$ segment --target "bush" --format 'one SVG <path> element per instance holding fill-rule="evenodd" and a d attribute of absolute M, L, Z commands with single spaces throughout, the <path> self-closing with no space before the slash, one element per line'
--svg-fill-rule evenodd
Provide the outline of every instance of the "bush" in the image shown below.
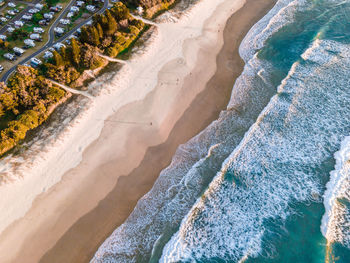
<path fill-rule="evenodd" d="M 10 122 L 9 121 L 8 128 L 3 131 L 6 131 L 8 138 L 12 138 L 15 142 L 17 142 L 25 138 L 26 133 L 29 129 L 28 127 L 20 122 L 15 120 Z"/>
<path fill-rule="evenodd" d="M 129 28 L 130 33 L 134 35 L 135 36 L 137 36 L 139 34 L 140 30 L 135 26 L 130 25 Z"/>
<path fill-rule="evenodd" d="M 32 129 L 38 126 L 39 124 L 39 117 L 37 112 L 33 110 L 28 110 L 19 116 L 18 120 L 19 122 L 27 127 L 29 128 L 27 129 Z"/>
<path fill-rule="evenodd" d="M 49 88 L 48 97 L 51 101 L 57 102 L 61 100 L 64 96 L 65 95 L 65 91 L 57 87 L 53 86 Z"/>

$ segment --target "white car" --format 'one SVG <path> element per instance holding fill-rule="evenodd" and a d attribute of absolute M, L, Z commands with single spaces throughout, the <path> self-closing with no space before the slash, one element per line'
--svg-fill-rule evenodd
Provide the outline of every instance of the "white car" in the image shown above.
<path fill-rule="evenodd" d="M 16 7 L 16 4 L 12 2 L 10 2 L 9 1 L 8 6 L 13 8 Z"/>
<path fill-rule="evenodd" d="M 4 68 L 2 67 L 4 66 L 0 65 L 0 72 L 2 72 Z"/>

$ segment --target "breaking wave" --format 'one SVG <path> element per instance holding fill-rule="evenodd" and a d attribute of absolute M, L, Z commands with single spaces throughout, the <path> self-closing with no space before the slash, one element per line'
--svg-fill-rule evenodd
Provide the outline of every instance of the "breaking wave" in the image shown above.
<path fill-rule="evenodd" d="M 246 64 L 242 74 L 235 83 L 227 110 L 223 111 L 218 119 L 198 135 L 178 149 L 170 166 L 161 173 L 152 190 L 141 199 L 133 212 L 123 225 L 116 229 L 98 250 L 92 262 L 250 262 L 259 262 L 266 258 L 273 258 L 282 251 L 276 251 L 276 241 L 283 232 L 289 232 L 284 223 L 291 218 L 305 216 L 299 208 L 317 205 L 318 212 L 322 214 L 322 200 L 325 204 L 326 212 L 321 230 L 329 242 L 338 242 L 349 248 L 349 200 L 347 168 L 347 148 L 350 143 L 346 136 L 350 135 L 350 81 L 347 76 L 350 65 L 350 15 L 350 1 L 316 0 L 312 1 L 280 0 L 270 12 L 250 30 L 240 47 L 240 53 Z M 341 140 L 345 140 L 342 150 L 336 155 L 337 161 L 336 171 L 332 173 L 323 199 L 330 172 L 334 167 L 333 155 L 339 149 Z M 308 243 L 314 233 L 303 233 Z M 315 218 L 313 223 L 319 228 L 322 220 Z M 323 257 L 325 253 L 321 246 L 322 253 L 312 257 Z M 308 252 L 300 249 L 299 254 Z"/>

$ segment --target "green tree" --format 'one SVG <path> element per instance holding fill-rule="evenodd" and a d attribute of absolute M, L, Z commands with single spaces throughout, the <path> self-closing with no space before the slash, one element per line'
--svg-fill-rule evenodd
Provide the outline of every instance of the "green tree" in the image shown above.
<path fill-rule="evenodd" d="M 43 15 L 41 13 L 38 13 L 34 14 L 32 19 L 35 24 L 36 22 L 36 25 L 39 21 L 44 19 Z"/>
<path fill-rule="evenodd" d="M 56 5 L 59 1 L 60 0 L 46 0 L 46 4 L 47 2 L 48 6 L 52 6 Z"/>
<path fill-rule="evenodd" d="M 15 29 L 12 33 L 11 36 L 13 40 L 22 40 L 28 36 L 28 31 L 27 33 L 24 29 L 20 28 L 17 28 L 19 29 Z"/>

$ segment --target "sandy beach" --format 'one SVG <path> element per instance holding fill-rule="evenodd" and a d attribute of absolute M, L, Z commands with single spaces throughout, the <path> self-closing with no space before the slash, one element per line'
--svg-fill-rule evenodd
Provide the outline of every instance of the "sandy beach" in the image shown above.
<path fill-rule="evenodd" d="M 121 81 L 124 88 L 114 94 L 112 108 L 113 114 L 106 120 L 99 136 L 83 151 L 81 162 L 74 168 L 65 173 L 61 180 L 36 198 L 28 212 L 21 218 L 11 223 L 0 235 L 0 262 L 49 262 L 88 262 L 101 244 L 130 214 L 139 198 L 149 191 L 160 172 L 169 164 L 178 146 L 193 137 L 219 116 L 221 110 L 226 108 L 235 79 L 241 74 L 244 64 L 239 56 L 238 49 L 241 41 L 253 24 L 259 20 L 274 4 L 276 0 L 222 0 L 218 1 L 202 0 L 177 22 L 160 22 L 157 27 L 151 50 L 140 60 L 132 60 L 117 75 L 129 73 L 130 79 Z M 118 83 L 119 79 L 115 79 L 109 84 Z M 93 127 L 95 123 L 88 123 Z"/>

